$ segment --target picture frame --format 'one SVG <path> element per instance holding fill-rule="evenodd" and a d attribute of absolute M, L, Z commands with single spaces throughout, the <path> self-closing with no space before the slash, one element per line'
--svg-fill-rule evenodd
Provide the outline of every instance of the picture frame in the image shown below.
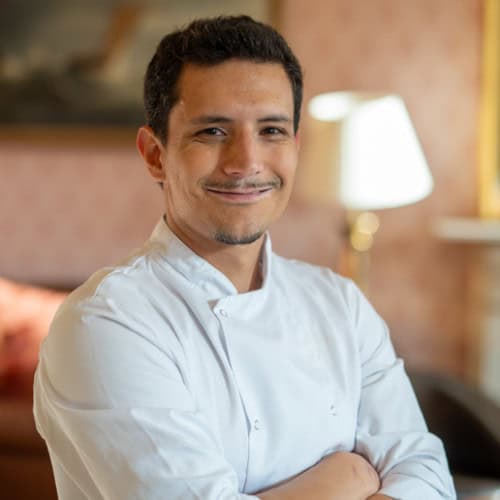
<path fill-rule="evenodd" d="M 483 0 L 483 39 L 481 99 L 479 121 L 479 180 L 478 184 L 479 214 L 481 218 L 490 219 L 500 219 L 500 2 L 496 0 Z"/>
<path fill-rule="evenodd" d="M 77 137 L 79 142 L 122 142 L 130 140 L 131 132 L 143 123 L 142 83 L 147 64 L 161 38 L 167 33 L 199 17 L 245 14 L 277 26 L 280 1 L 276 0 L 209 0 L 77 0 L 47 0 L 41 3 L 28 0 L 4 0 L 0 5 L 0 141 L 45 142 L 53 140 L 72 141 Z"/>

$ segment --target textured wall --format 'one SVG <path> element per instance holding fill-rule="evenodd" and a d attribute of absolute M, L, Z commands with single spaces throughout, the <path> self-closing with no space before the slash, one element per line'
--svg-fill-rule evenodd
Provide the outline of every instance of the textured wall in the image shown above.
<path fill-rule="evenodd" d="M 2 242 L 0 253 L 0 275 L 22 281 L 66 286 L 81 282 L 96 268 L 116 262 L 138 245 L 150 232 L 160 213 L 158 189 L 150 179 L 138 155 L 130 148 L 94 148 L 26 146 L 11 146 L 3 145 L 0 150 L 0 237 Z"/>
<path fill-rule="evenodd" d="M 401 94 L 409 109 L 435 180 L 435 190 L 430 198 L 413 206 L 380 212 L 381 226 L 373 252 L 371 296 L 377 308 L 389 323 L 397 348 L 410 365 L 463 374 L 465 325 L 464 315 L 466 251 L 438 241 L 431 234 L 432 219 L 440 215 L 474 215 L 476 208 L 476 133 L 480 70 L 481 0 L 338 0 L 325 2 L 321 0 L 288 0 L 283 2 L 282 29 L 303 62 L 306 76 L 306 99 L 319 92 L 338 90 L 390 91 Z"/>
<path fill-rule="evenodd" d="M 372 282 L 372 301 L 389 323 L 397 347 L 411 365 L 459 374 L 463 372 L 465 323 L 464 308 L 466 252 L 437 241 L 429 232 L 433 218 L 440 215 L 469 215 L 475 212 L 476 130 L 479 83 L 481 4 L 478 0 L 287 0 L 282 2 L 282 29 L 303 62 L 306 74 L 306 99 L 316 93 L 338 89 L 385 90 L 400 93 L 407 103 L 436 182 L 435 191 L 430 198 L 413 206 L 380 213 L 382 224 L 373 253 Z M 132 147 L 59 146 L 53 141 L 52 146 L 0 144 L 0 276 L 38 283 L 71 284 L 82 280 L 97 267 L 115 262 L 140 243 L 150 232 L 160 213 L 160 201 L 156 186 L 151 182 Z M 335 232 L 338 215 L 325 208 L 311 208 L 295 204 L 277 229 L 278 248 L 287 255 L 303 257 L 321 264 L 334 262 Z"/>

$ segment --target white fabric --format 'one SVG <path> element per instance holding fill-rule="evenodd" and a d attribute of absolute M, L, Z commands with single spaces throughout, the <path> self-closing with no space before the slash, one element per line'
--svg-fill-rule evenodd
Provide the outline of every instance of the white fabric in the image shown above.
<path fill-rule="evenodd" d="M 275 256 L 267 239 L 262 257 L 263 287 L 258 290 L 240 295 L 226 277 L 178 240 L 162 220 L 145 246 L 122 266 L 101 270 L 70 296 L 57 314 L 43 346 L 35 382 L 35 413 L 38 429 L 47 442 L 61 500 L 193 499 L 220 500 L 255 498 L 250 495 L 302 472 L 328 454 L 338 450 L 355 450 L 369 459 L 383 479 L 382 493 L 397 499 L 412 500 L 455 499 L 441 442 L 427 431 L 401 362 L 396 358 L 384 323 L 352 283 L 325 269 Z"/>

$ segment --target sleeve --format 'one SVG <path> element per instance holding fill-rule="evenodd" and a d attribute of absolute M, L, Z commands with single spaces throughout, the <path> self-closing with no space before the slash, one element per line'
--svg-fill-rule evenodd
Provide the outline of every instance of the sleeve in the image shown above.
<path fill-rule="evenodd" d="M 357 423 L 355 451 L 365 457 L 378 471 L 382 485 L 380 493 L 397 500 L 454 500 L 456 496 L 443 445 L 439 439 L 428 431 L 411 384 L 405 372 L 402 360 L 396 357 L 386 325 L 361 293 L 353 285 L 348 299 L 357 332 L 361 359 L 361 393 Z"/>
<path fill-rule="evenodd" d="M 121 309 L 109 299 L 95 299 L 83 314 L 77 307 L 69 307 L 57 316 L 43 347 L 35 380 L 34 409 L 37 428 L 46 441 L 52 461 L 63 471 L 55 478 L 59 492 L 80 490 L 83 498 L 95 500 L 159 499 L 184 500 L 194 499 L 215 500 L 257 499 L 238 492 L 238 477 L 224 456 L 222 448 L 189 391 L 179 364 L 180 352 L 169 350 L 155 341 L 155 334 L 143 321 L 145 312 L 139 304 L 134 304 L 133 313 Z"/>

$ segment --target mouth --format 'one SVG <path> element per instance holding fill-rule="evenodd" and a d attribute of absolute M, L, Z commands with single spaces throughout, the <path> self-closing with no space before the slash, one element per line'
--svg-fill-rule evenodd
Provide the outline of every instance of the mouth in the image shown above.
<path fill-rule="evenodd" d="M 205 187 L 205 190 L 212 195 L 220 199 L 228 202 L 245 203 L 252 203 L 268 196 L 273 190 L 273 186 L 264 186 L 259 188 L 227 189 Z"/>

